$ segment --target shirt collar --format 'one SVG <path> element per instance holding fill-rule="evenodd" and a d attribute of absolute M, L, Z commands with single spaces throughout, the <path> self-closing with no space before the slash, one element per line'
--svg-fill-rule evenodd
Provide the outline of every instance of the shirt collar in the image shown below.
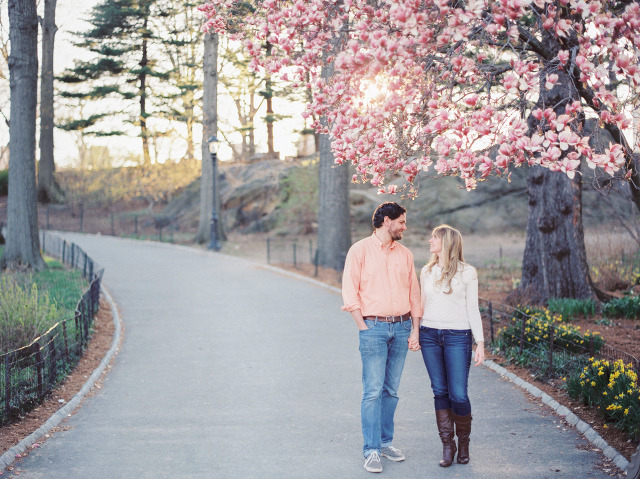
<path fill-rule="evenodd" d="M 384 245 L 380 239 L 377 236 L 374 229 L 374 233 L 373 231 L 372 236 L 373 237 L 378 247 L 381 249 L 385 246 Z M 395 248 L 396 246 L 396 241 L 392 240 L 392 241 L 389 248 L 390 250 Z"/>

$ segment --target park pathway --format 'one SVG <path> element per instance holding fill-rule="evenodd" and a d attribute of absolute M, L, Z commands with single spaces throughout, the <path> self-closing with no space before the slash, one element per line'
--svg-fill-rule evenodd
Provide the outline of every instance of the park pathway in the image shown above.
<path fill-rule="evenodd" d="M 362 468 L 359 408 L 361 389 L 357 331 L 348 315 L 340 310 L 341 298 L 333 289 L 236 258 L 193 248 L 105 237 L 67 234 L 66 238 L 76 243 L 105 268 L 104 283 L 117 304 L 124 324 L 124 342 L 105 381 L 48 441 L 13 466 L 22 479 L 257 478 L 327 478 L 346 479 L 372 477 Z M 603 479 L 610 476 L 593 468 L 601 458 L 576 431 L 567 429 L 538 403 L 528 401 L 521 390 L 486 367 L 472 368 L 470 391 L 474 413 L 470 465 L 442 469 L 436 465 L 441 451 L 437 434 L 428 379 L 419 353 L 409 353 L 400 391 L 395 443 L 407 456 L 405 463 L 384 462 L 383 478 L 539 479 L 552 478 Z M 7 471 L 3 477 L 15 477 Z"/>

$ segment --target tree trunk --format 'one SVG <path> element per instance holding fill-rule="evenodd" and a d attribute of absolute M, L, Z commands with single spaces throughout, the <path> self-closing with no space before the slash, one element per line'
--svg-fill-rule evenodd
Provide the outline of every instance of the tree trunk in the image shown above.
<path fill-rule="evenodd" d="M 348 166 L 344 164 L 339 166 L 335 164 L 334 157 L 331 148 L 331 141 L 329 135 L 321 134 L 319 142 L 319 198 L 318 221 L 318 265 L 342 271 L 348 249 L 351 245 L 349 186 L 350 182 Z M 324 66 L 321 74 L 324 79 L 330 78 L 333 74 L 333 62 Z M 322 117 L 321 122 L 323 126 L 327 126 L 326 118 Z"/>
<path fill-rule="evenodd" d="M 195 121 L 194 114 L 194 100 L 193 93 L 189 91 L 189 94 L 184 97 L 183 101 L 185 112 L 185 118 L 186 116 L 185 124 L 187 132 L 186 137 L 186 141 L 187 145 L 184 160 L 191 161 L 195 160 L 194 137 L 193 133 Z"/>
<path fill-rule="evenodd" d="M 553 172 L 546 168 L 535 166 L 529 171 L 528 184 L 529 210 L 528 214 L 527 237 L 523 259 L 520 291 L 527 299 L 536 303 L 543 303 L 552 298 L 596 299 L 596 293 L 590 278 L 585 249 L 582 216 L 582 190 L 581 175 L 578 171 L 572 180 L 564 172 Z M 552 89 L 541 88 L 536 108 L 552 108 L 557 116 L 564 114 L 566 105 L 580 98 L 567 71 L 559 70 L 554 63 L 546 63 L 540 73 L 540 80 L 543 84 L 548 73 L 558 73 L 558 81 Z M 542 123 L 530 115 L 527 122 L 531 132 L 540 129 L 543 133 L 553 127 L 546 122 Z M 547 46 L 557 52 L 562 47 L 552 38 L 547 35 L 544 39 Z M 584 129 L 586 119 L 582 118 L 569 125 L 574 129 Z M 558 161 L 564 160 L 571 150 L 563 151 Z"/>
<path fill-rule="evenodd" d="M 265 80 L 266 115 L 267 137 L 267 156 L 270 158 L 275 158 L 273 126 L 274 128 L 273 102 L 272 98 L 273 96 L 271 75 L 267 73 Z M 272 45 L 267 39 L 266 44 L 266 56 L 270 58 L 272 51 Z"/>
<path fill-rule="evenodd" d="M 210 221 L 212 212 L 213 196 L 213 190 L 215 185 L 216 197 L 216 210 L 220 219 L 217 223 L 218 238 L 224 239 L 218 182 L 218 178 L 213 178 L 213 166 L 209 152 L 207 140 L 213 135 L 217 135 L 217 93 L 218 75 L 217 66 L 218 44 L 218 35 L 214 33 L 206 33 L 204 37 L 204 52 L 203 69 L 204 73 L 203 94 L 203 113 L 202 162 L 199 227 L 194 240 L 199 243 L 204 243 L 210 240 L 211 236 L 210 229 Z"/>
<path fill-rule="evenodd" d="M 146 109 L 146 100 L 147 86 L 146 88 L 148 57 L 148 40 L 144 35 L 142 45 L 142 58 L 140 62 L 141 72 L 139 77 L 140 81 L 140 120 L 141 134 L 143 153 L 143 165 L 151 165 L 151 159 L 149 149 L 149 136 L 146 119 L 147 118 Z M 148 12 L 147 10 L 143 26 L 144 31 L 143 34 L 146 35 L 148 23 Z"/>
<path fill-rule="evenodd" d="M 54 141 L 53 133 L 54 127 L 54 75 L 53 68 L 55 35 L 57 31 L 55 20 L 56 0 L 45 0 L 44 9 L 44 16 L 42 24 L 42 48 L 40 117 L 40 158 L 38 172 L 38 197 L 41 202 L 47 203 L 59 197 L 58 189 L 55 182 Z"/>
<path fill-rule="evenodd" d="M 9 191 L 7 209 L 7 233 L 5 250 L 0 263 L 2 267 L 10 267 L 16 265 L 26 266 L 38 270 L 45 269 L 45 264 L 40 252 L 37 210 L 35 149 L 36 137 L 36 120 L 38 73 L 37 46 L 38 21 L 35 0 L 9 0 L 9 33 L 11 48 L 9 60 L 11 109 L 10 129 Z"/>
<path fill-rule="evenodd" d="M 520 289 L 527 299 L 535 303 L 542 303 L 551 298 L 597 299 L 589 275 L 583 234 L 581 201 L 582 187 L 579 173 L 573 180 L 561 172 L 553 172 L 545 168 L 536 166 L 531 169 L 528 179 L 529 208 L 526 243 L 522 267 L 522 277 Z"/>

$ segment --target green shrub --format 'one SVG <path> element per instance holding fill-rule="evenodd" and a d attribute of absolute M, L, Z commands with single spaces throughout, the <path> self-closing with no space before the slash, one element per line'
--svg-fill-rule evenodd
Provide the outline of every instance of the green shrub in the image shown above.
<path fill-rule="evenodd" d="M 8 194 L 8 186 L 9 174 L 8 170 L 0 170 L 0 196 L 7 196 Z"/>
<path fill-rule="evenodd" d="M 640 296 L 622 296 L 624 297 L 614 299 L 602 305 L 602 314 L 607 317 L 615 317 L 636 318 L 640 317 Z"/>
<path fill-rule="evenodd" d="M 39 292 L 37 285 L 25 276 L 15 275 L 5 273 L 0 278 L 0 354 L 26 346 L 46 331 L 59 320 L 60 316 L 57 306 L 51 302 L 47 293 Z"/>
<path fill-rule="evenodd" d="M 612 362 L 605 360 L 595 360 L 590 357 L 590 364 L 585 366 L 583 370 L 570 377 L 567 382 L 567 391 L 572 398 L 591 406 L 597 407 L 607 420 L 612 422 L 620 429 L 630 434 L 632 439 L 640 439 L 640 392 L 637 375 L 631 364 L 625 365 L 622 360 Z"/>
<path fill-rule="evenodd" d="M 589 354 L 592 345 L 594 354 L 602 348 L 604 341 L 599 332 L 589 332 L 581 333 L 579 326 L 574 326 L 563 322 L 563 317 L 558 314 L 551 315 L 550 309 L 527 307 L 520 311 L 516 312 L 507 326 L 501 328 L 498 332 L 500 339 L 506 347 L 519 346 L 522 332 L 522 318 L 525 322 L 524 348 L 531 349 L 548 348 L 550 340 L 550 328 L 554 326 L 554 347 L 559 347 L 573 354 Z"/>
<path fill-rule="evenodd" d="M 562 316 L 564 319 L 571 320 L 579 316 L 589 317 L 596 315 L 596 302 L 592 299 L 553 298 L 547 302 L 549 312 L 553 314 L 556 313 Z"/>

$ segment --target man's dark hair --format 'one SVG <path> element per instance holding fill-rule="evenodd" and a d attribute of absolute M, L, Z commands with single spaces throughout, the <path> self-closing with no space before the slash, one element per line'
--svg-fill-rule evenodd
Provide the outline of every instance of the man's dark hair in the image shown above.
<path fill-rule="evenodd" d="M 385 216 L 390 218 L 388 219 L 394 220 L 406 213 L 406 209 L 394 202 L 387 202 L 378 206 L 375 211 L 372 217 L 372 224 L 374 228 L 380 228 L 383 224 Z"/>

